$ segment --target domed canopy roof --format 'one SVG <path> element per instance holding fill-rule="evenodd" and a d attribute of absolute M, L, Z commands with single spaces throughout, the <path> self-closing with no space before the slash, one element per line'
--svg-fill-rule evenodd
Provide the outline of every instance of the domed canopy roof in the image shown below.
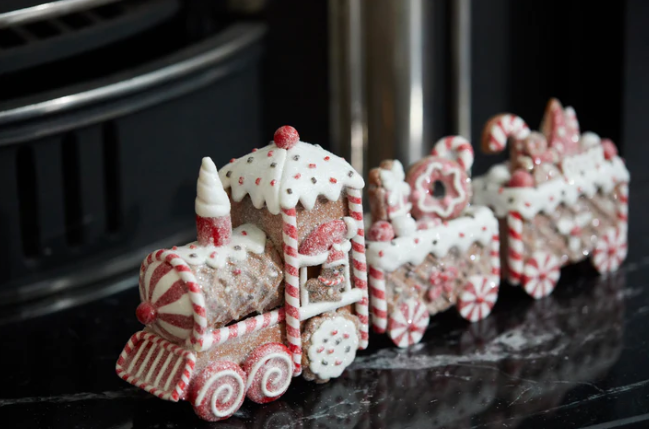
<path fill-rule="evenodd" d="M 364 185 L 363 178 L 344 159 L 333 154 L 316 145 L 299 141 L 286 149 L 278 147 L 274 142 L 245 156 L 234 160 L 221 168 L 219 173 L 224 189 L 231 189 L 232 201 L 239 202 L 248 194 L 254 206 L 259 209 L 265 206 L 273 214 L 279 214 L 281 210 L 293 208 L 300 202 L 308 210 L 313 208 L 318 196 L 322 195 L 331 201 L 337 200 L 340 196 L 343 187 L 362 189 Z"/>

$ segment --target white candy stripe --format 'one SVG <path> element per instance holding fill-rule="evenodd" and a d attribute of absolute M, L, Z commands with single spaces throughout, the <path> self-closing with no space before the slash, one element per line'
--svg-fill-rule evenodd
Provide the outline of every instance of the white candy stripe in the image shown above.
<path fill-rule="evenodd" d="M 474 153 L 470 142 L 462 136 L 447 136 L 437 141 L 430 155 L 444 157 L 456 160 L 465 171 L 470 171 L 474 161 Z"/>
<path fill-rule="evenodd" d="M 360 189 L 348 188 L 347 191 L 350 216 L 356 221 L 356 225 L 358 232 L 351 240 L 353 249 L 352 254 L 352 267 L 354 288 L 360 289 L 363 293 L 363 298 L 355 304 L 355 309 L 360 321 L 360 330 L 359 349 L 366 349 L 369 339 L 369 324 L 367 270 L 365 251 L 364 229 L 362 199 L 362 193 Z"/>
<path fill-rule="evenodd" d="M 285 310 L 287 339 L 289 343 L 289 349 L 293 357 L 294 367 L 294 376 L 300 375 L 302 371 L 301 363 L 302 357 L 302 350 L 299 315 L 299 269 L 299 261 L 297 257 L 297 250 L 298 246 L 297 237 L 297 225 L 295 209 L 282 209 L 285 274 Z"/>
<path fill-rule="evenodd" d="M 522 216 L 516 212 L 510 212 L 507 217 L 508 235 L 508 253 L 507 258 L 509 277 L 509 281 L 514 285 L 520 284 L 523 268 L 524 244 L 522 240 L 523 224 Z"/>
<path fill-rule="evenodd" d="M 152 333 L 141 331 L 131 337 L 120 355 L 116 365 L 116 373 L 127 382 L 136 386 L 164 400 L 178 401 L 189 384 L 195 366 L 196 356 L 190 351 L 175 345 Z M 148 382 L 152 370 L 156 367 L 158 362 L 165 353 L 169 353 L 153 383 Z M 175 369 L 170 372 L 166 379 L 162 378 L 173 356 L 178 358 Z M 156 357 L 145 379 L 139 377 L 149 360 L 154 354 Z M 175 386 L 169 391 L 169 385 L 176 377 L 179 365 L 184 362 L 185 364 L 181 369 L 181 375 Z M 139 359 L 149 343 L 151 346 L 147 355 L 142 362 L 138 364 Z M 138 349 L 129 364 L 127 370 L 123 367 L 136 347 Z M 159 387 L 162 381 L 165 385 L 163 389 Z M 133 375 L 134 369 L 138 374 Z"/>

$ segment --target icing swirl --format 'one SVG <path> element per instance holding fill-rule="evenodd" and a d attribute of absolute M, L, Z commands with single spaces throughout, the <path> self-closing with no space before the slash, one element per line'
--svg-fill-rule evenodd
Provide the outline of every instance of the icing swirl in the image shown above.
<path fill-rule="evenodd" d="M 197 215 L 203 217 L 222 217 L 230 214 L 230 202 L 228 196 L 224 190 L 215 165 L 210 157 L 203 158 L 197 185 L 197 197 L 195 201 L 195 210 Z"/>

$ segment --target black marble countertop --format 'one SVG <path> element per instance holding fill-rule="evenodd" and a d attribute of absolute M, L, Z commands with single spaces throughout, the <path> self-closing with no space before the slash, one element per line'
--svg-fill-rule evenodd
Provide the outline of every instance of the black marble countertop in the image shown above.
<path fill-rule="evenodd" d="M 342 377 L 322 386 L 296 378 L 283 398 L 264 407 L 247 401 L 236 415 L 223 423 L 200 422 L 187 402 L 167 403 L 123 382 L 115 375 L 114 364 L 127 339 L 141 327 L 133 314 L 139 300 L 135 287 L 60 311 L 35 317 L 0 317 L 0 361 L 3 372 L 0 384 L 0 427 L 6 428 L 273 428 L 277 427 L 352 428 L 498 428 L 649 427 L 649 284 L 649 236 L 641 215 L 649 197 L 649 191 L 631 186 L 631 213 L 630 254 L 622 270 L 608 277 L 598 277 L 587 262 L 563 269 L 560 283 L 551 297 L 535 302 L 517 288 L 503 287 L 492 316 L 476 324 L 465 323 L 453 309 L 431 319 L 431 325 L 421 344 L 407 350 L 396 349 L 385 336 L 372 335 L 369 349 L 361 353 Z"/>

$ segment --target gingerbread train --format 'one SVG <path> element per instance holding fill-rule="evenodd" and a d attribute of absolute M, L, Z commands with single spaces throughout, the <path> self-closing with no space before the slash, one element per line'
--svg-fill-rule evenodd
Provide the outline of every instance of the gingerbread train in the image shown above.
<path fill-rule="evenodd" d="M 503 274 L 513 285 L 521 285 L 530 296 L 539 299 L 552 293 L 560 276 L 560 267 L 589 257 L 600 274 L 616 271 L 627 255 L 628 191 L 630 175 L 612 142 L 591 132 L 580 133 L 580 126 L 573 108 L 564 108 L 558 100 L 552 98 L 547 106 L 540 132 L 532 132 L 522 118 L 511 114 L 496 115 L 486 124 L 482 138 L 482 150 L 488 153 L 502 152 L 509 145 L 510 158 L 507 162 L 493 166 L 485 176 L 474 179 L 473 203 L 489 206 L 495 213 L 500 223 L 503 262 Z"/>
<path fill-rule="evenodd" d="M 481 206 L 469 206 L 472 190 L 469 174 L 474 159 L 471 144 L 461 136 L 451 136 L 442 139 L 435 145 L 430 155 L 411 166 L 406 176 L 399 160 L 386 160 L 370 172 L 368 186 L 372 219 L 368 234 L 367 253 L 369 272 L 372 325 L 374 331 L 387 334 L 398 347 L 406 347 L 420 341 L 429 323 L 430 316 L 454 306 L 458 308 L 460 315 L 470 321 L 478 321 L 489 315 L 498 297 L 500 270 L 498 221 L 488 208 Z"/>
<path fill-rule="evenodd" d="M 197 186 L 196 211 L 197 241 L 188 245 L 155 251 L 146 257 L 141 267 L 139 284 L 141 301 L 135 314 L 146 327 L 131 337 L 118 359 L 116 371 L 124 380 L 168 401 L 188 400 L 200 418 L 212 421 L 226 419 L 238 410 L 246 397 L 259 404 L 278 399 L 288 388 L 292 378 L 301 374 L 307 379 L 322 382 L 339 376 L 355 358 L 356 350 L 366 348 L 368 341 L 368 299 L 362 203 L 363 178 L 345 161 L 318 146 L 302 142 L 293 127 L 282 127 L 275 133 L 274 142 L 241 158 L 233 160 L 218 172 L 210 158 L 203 159 Z"/>

